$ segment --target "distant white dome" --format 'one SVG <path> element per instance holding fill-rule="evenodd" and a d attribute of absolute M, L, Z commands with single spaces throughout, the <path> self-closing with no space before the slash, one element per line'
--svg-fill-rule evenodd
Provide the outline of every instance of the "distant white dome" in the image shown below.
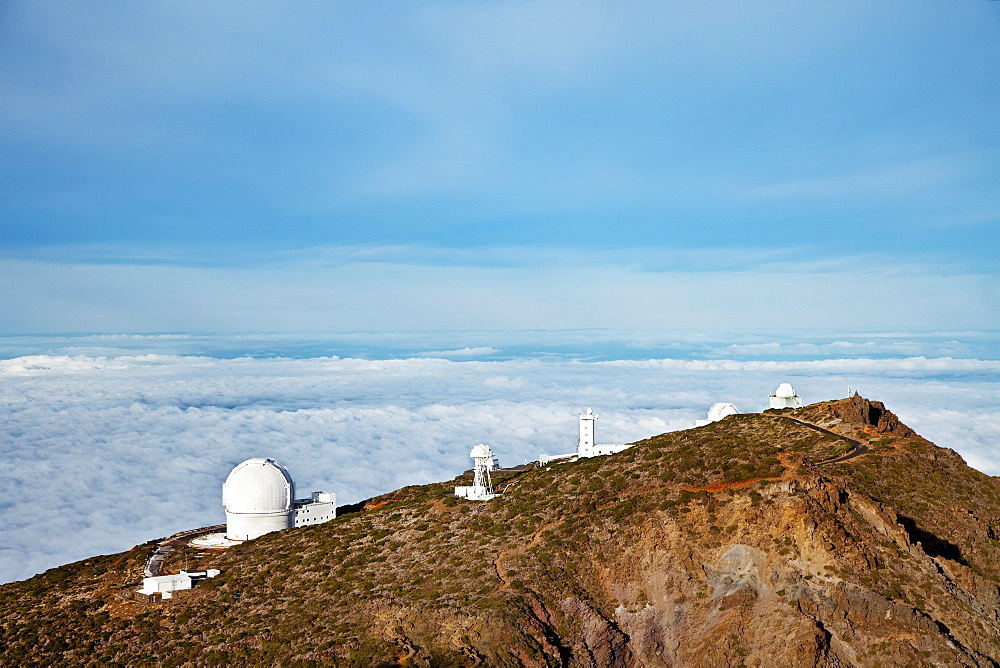
<path fill-rule="evenodd" d="M 472 450 L 470 454 L 470 458 L 492 458 L 492 453 L 490 449 L 487 445 L 483 444 L 477 444 Z"/>
<path fill-rule="evenodd" d="M 245 461 L 235 467 L 227 478 L 223 486 L 223 501 L 227 514 L 286 514 L 291 511 L 294 498 L 294 483 L 286 468 L 272 458 L 254 458 Z"/>
<path fill-rule="evenodd" d="M 795 391 L 791 384 L 787 383 L 781 383 L 775 392 L 774 396 L 784 398 L 788 398 L 795 397 Z"/>
<path fill-rule="evenodd" d="M 708 412 L 707 419 L 712 422 L 720 420 L 730 415 L 739 414 L 739 411 L 734 404 L 725 402 L 720 402 L 712 405 Z"/>

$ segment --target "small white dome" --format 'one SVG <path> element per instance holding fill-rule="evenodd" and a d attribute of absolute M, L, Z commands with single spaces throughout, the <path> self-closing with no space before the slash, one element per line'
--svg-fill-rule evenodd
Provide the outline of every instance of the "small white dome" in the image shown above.
<path fill-rule="evenodd" d="M 781 383 L 775 392 L 774 396 L 779 397 L 786 398 L 790 398 L 796 396 L 795 391 L 791 384 L 787 383 Z"/>
<path fill-rule="evenodd" d="M 718 421 L 730 415 L 739 414 L 739 411 L 733 403 L 720 402 L 712 405 L 708 412 L 707 418 L 711 421 Z"/>
<path fill-rule="evenodd" d="M 288 470 L 275 460 L 268 458 L 254 458 L 245 461 L 235 467 L 227 478 L 223 486 L 223 503 L 227 513 L 242 514 L 260 514 L 287 513 L 291 510 L 294 498 L 294 484 Z"/>
<path fill-rule="evenodd" d="M 472 450 L 470 454 L 470 458 L 492 458 L 492 453 L 487 445 L 483 444 L 477 444 Z"/>

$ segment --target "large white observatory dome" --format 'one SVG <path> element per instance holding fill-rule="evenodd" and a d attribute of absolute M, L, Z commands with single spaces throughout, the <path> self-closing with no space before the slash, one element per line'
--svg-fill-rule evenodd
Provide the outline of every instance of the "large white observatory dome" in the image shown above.
<path fill-rule="evenodd" d="M 274 459 L 266 458 L 255 458 L 244 461 L 234 468 L 223 485 L 223 503 L 228 513 L 280 513 L 290 511 L 294 497 L 294 483 L 286 468 Z"/>
<path fill-rule="evenodd" d="M 794 389 L 791 384 L 787 383 L 781 383 L 776 390 L 774 396 L 782 398 L 787 398 L 796 397 Z"/>
<path fill-rule="evenodd" d="M 288 470 L 273 458 L 254 458 L 245 461 L 235 467 L 227 478 L 223 486 L 223 502 L 227 516 L 227 537 L 236 540 L 244 540 L 255 538 L 268 532 L 287 528 L 293 525 L 294 484 Z"/>
<path fill-rule="evenodd" d="M 707 419 L 712 422 L 720 420 L 730 415 L 739 414 L 739 411 L 733 403 L 720 402 L 712 405 L 707 414 Z"/>

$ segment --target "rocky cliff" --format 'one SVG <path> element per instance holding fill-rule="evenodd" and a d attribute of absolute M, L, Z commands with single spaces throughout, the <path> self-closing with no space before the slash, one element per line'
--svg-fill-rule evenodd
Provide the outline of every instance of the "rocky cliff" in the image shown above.
<path fill-rule="evenodd" d="M 407 488 L 358 505 L 335 522 L 268 535 L 215 555 L 178 550 L 173 563 L 196 560 L 225 574 L 185 597 L 155 605 L 122 600 L 116 592 L 137 580 L 149 546 L 56 569 L 29 580 L 0 587 L 0 661 L 10 666 L 37 663 L 279 663 L 313 665 L 736 666 L 995 665 L 1000 659 L 1000 481 L 967 467 L 957 454 L 923 440 L 878 402 L 856 397 L 774 414 L 736 415 L 706 427 L 652 437 L 617 455 L 514 473 L 501 497 L 482 504 L 445 497 L 451 483 Z"/>

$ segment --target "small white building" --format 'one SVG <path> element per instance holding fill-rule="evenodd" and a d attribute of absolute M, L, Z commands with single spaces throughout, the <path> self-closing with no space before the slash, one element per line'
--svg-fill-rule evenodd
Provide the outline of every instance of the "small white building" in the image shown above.
<path fill-rule="evenodd" d="M 781 383 L 778 387 L 775 392 L 769 395 L 769 408 L 773 409 L 794 408 L 798 408 L 802 407 L 801 397 L 796 394 L 794 389 L 790 383 Z"/>
<path fill-rule="evenodd" d="M 209 569 L 205 571 L 182 571 L 178 574 L 170 575 L 147 577 L 143 579 L 143 587 L 137 593 L 148 595 L 155 593 L 160 593 L 163 599 L 171 599 L 174 591 L 189 590 L 201 579 L 215 577 L 222 572 L 217 569 Z"/>
<path fill-rule="evenodd" d="M 226 538 L 239 541 L 252 539 L 273 531 L 324 522 L 336 517 L 336 505 L 335 494 L 326 492 L 314 492 L 311 498 L 295 499 L 294 483 L 287 469 L 272 458 L 254 458 L 242 462 L 234 468 L 223 485 L 223 503 L 225 507 L 227 520 Z"/>
<path fill-rule="evenodd" d="M 176 575 L 171 575 L 148 577 L 144 578 L 142 588 L 137 591 L 142 594 L 161 593 L 163 598 L 168 599 L 172 597 L 172 592 L 182 590 L 191 589 L 193 584 L 193 580 L 185 574 L 178 574 Z"/>
<path fill-rule="evenodd" d="M 702 419 L 696 420 L 696 426 L 701 427 L 720 420 L 730 415 L 739 414 L 739 411 L 734 404 L 725 402 L 717 402 L 711 406 L 707 414 L 707 419 Z"/>

